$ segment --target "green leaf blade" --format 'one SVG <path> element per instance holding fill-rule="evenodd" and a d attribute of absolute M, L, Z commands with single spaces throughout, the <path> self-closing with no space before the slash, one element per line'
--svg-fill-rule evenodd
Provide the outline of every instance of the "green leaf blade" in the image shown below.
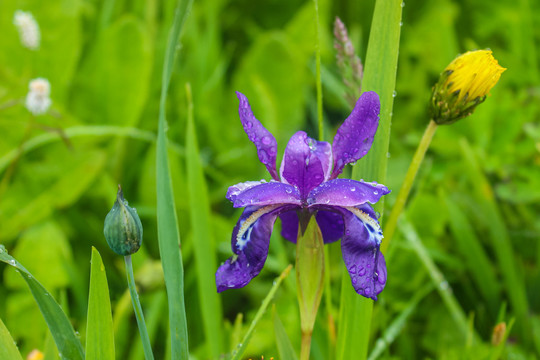
<path fill-rule="evenodd" d="M 3 247 L 0 247 L 0 261 L 4 262 L 18 270 L 21 275 L 26 282 L 52 334 L 59 352 L 62 359 L 71 360 L 80 360 L 84 359 L 84 350 L 69 320 L 61 308 L 51 295 L 18 261 L 8 254 Z"/>
<path fill-rule="evenodd" d="M 99 252 L 92 246 L 90 285 L 88 305 L 86 345 L 86 359 L 115 360 L 115 351 L 111 308 L 108 285 L 105 269 Z"/>
<path fill-rule="evenodd" d="M 1 319 L 0 320 L 0 359 L 24 360 L 23 359 L 17 348 L 17 347 L 11 335 Z"/>
<path fill-rule="evenodd" d="M 188 103 L 188 118 L 186 136 L 186 151 L 187 173 L 189 193 L 189 201 L 191 209 L 191 221 L 194 245 L 194 251 L 197 273 L 197 278 L 205 335 L 212 358 L 218 358 L 223 347 L 221 320 L 222 316 L 221 305 L 216 288 L 215 282 L 216 260 L 215 256 L 216 252 L 214 244 L 212 240 L 210 214 L 210 204 L 206 182 L 201 164 L 193 115 L 193 106 L 190 87 L 187 85 Z"/>

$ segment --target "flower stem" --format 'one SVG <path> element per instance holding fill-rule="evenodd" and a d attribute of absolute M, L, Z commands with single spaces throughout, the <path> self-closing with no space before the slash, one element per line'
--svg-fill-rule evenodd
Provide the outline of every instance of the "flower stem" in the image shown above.
<path fill-rule="evenodd" d="M 137 293 L 134 279 L 132 263 L 131 258 L 131 254 L 124 257 L 126 268 L 127 275 L 128 285 L 130 292 L 138 326 L 146 359 L 149 360 L 153 360 L 154 359 L 151 347 L 150 341 L 145 322 L 141 306 L 139 301 L 139 297 Z"/>
<path fill-rule="evenodd" d="M 301 347 L 300 360 L 309 360 L 310 351 L 312 335 L 312 332 L 306 332 L 302 331 Z"/>
<path fill-rule="evenodd" d="M 321 73 L 321 61 L 320 38 L 320 30 L 319 11 L 318 0 L 314 0 L 315 19 L 316 31 L 316 42 L 315 40 L 316 48 L 316 79 L 317 101 L 318 126 L 319 134 L 319 140 L 323 141 L 324 137 L 323 118 L 322 86 Z"/>
<path fill-rule="evenodd" d="M 422 162 L 436 130 L 438 126 L 432 119 L 428 125 L 424 133 L 407 171 L 404 181 L 399 191 L 399 193 L 383 231 L 384 237 L 381 247 L 381 251 L 385 253 L 395 232 L 398 219 L 403 210 L 405 204 L 409 195 L 417 173 Z"/>

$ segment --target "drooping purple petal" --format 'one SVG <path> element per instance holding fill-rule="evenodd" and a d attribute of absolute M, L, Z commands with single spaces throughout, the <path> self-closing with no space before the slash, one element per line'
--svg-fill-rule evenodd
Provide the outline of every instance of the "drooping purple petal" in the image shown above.
<path fill-rule="evenodd" d="M 287 211 L 291 207 L 276 205 L 269 205 L 260 207 L 252 206 L 245 209 L 233 231 L 231 242 L 233 251 L 236 255 L 230 258 L 222 265 L 218 269 L 216 273 L 216 283 L 218 292 L 233 288 L 239 288 L 248 284 L 254 277 L 258 275 L 265 263 L 268 253 L 269 241 L 274 224 L 277 217 L 281 211 Z"/>
<path fill-rule="evenodd" d="M 376 219 L 372 218 L 369 214 L 356 208 L 349 207 L 340 209 L 345 225 L 345 234 L 341 241 L 342 255 L 350 276 L 352 284 L 356 292 L 366 297 L 377 300 L 377 296 L 385 287 L 387 275 L 385 260 L 379 249 L 382 238 L 382 232 Z"/>
<path fill-rule="evenodd" d="M 265 165 L 274 180 L 279 180 L 276 168 L 277 142 L 273 135 L 255 118 L 251 109 L 250 105 L 246 96 L 239 92 L 236 93 L 239 100 L 239 116 L 245 131 L 248 136 L 249 140 L 255 144 L 260 161 Z"/>
<path fill-rule="evenodd" d="M 281 235 L 287 240 L 296 243 L 298 234 L 299 223 L 297 211 L 293 209 L 293 211 L 284 212 L 279 216 L 281 220 L 282 228 Z"/>
<path fill-rule="evenodd" d="M 334 242 L 338 240 L 343 237 L 344 231 L 344 224 L 343 220 L 342 215 L 329 211 L 321 210 L 316 213 L 316 220 L 318 224 L 322 234 L 324 243 L 329 243 Z"/>
<path fill-rule="evenodd" d="M 308 194 L 310 190 L 322 183 L 325 179 L 330 170 L 331 149 L 328 143 L 317 141 L 308 137 L 305 132 L 299 131 L 291 137 L 285 150 L 280 170 L 282 181 L 298 187 L 303 198 Z"/>
<path fill-rule="evenodd" d="M 271 182 L 263 183 L 253 186 L 247 187 L 244 191 L 238 192 L 233 189 L 234 196 L 230 198 L 234 198 L 233 203 L 233 207 L 260 206 L 278 204 L 290 204 L 299 205 L 301 204 L 300 193 L 298 189 L 291 185 L 273 181 Z"/>
<path fill-rule="evenodd" d="M 367 202 L 374 204 L 383 196 L 390 192 L 386 186 L 374 183 L 368 183 L 361 181 L 357 181 L 349 179 L 335 179 L 323 183 L 311 191 L 307 198 L 308 205 L 324 205 L 347 206 L 355 206 L 363 204 Z"/>
<path fill-rule="evenodd" d="M 378 94 L 372 91 L 363 93 L 357 102 L 352 112 L 340 127 L 335 135 L 332 146 L 334 161 L 334 166 L 331 178 L 336 178 L 342 171 L 344 166 L 349 163 L 356 161 L 365 155 L 370 149 L 378 126 L 380 109 L 380 104 Z"/>

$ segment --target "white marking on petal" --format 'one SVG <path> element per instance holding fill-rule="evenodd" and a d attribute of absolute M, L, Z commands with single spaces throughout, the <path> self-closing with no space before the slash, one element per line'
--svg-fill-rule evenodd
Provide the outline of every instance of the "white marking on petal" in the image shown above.
<path fill-rule="evenodd" d="M 365 212 L 355 207 L 346 207 L 344 208 L 353 213 L 359 220 L 361 220 L 369 234 L 371 240 L 372 240 L 379 246 L 381 243 L 384 236 L 383 235 L 382 230 L 378 222 Z"/>
<path fill-rule="evenodd" d="M 237 234 L 236 241 L 236 245 L 239 250 L 242 251 L 251 239 L 250 239 L 254 224 L 258 219 L 276 209 L 284 205 L 280 204 L 275 204 L 271 205 L 265 206 L 252 213 L 249 217 L 242 222 Z"/>

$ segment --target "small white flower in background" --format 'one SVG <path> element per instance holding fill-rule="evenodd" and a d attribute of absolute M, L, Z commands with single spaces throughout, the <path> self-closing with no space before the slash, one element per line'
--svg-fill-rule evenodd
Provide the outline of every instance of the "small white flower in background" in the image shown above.
<path fill-rule="evenodd" d="M 40 43 L 40 31 L 39 26 L 32 14 L 29 12 L 25 12 L 20 10 L 16 10 L 14 15 L 13 24 L 17 27 L 22 45 L 31 50 L 38 50 Z"/>
<path fill-rule="evenodd" d="M 49 96 L 50 94 L 50 84 L 48 80 L 43 78 L 37 78 L 30 81 L 29 86 L 29 91 L 26 97 L 25 107 L 33 114 L 36 115 L 40 115 L 46 113 L 50 106 L 52 102 Z"/>

